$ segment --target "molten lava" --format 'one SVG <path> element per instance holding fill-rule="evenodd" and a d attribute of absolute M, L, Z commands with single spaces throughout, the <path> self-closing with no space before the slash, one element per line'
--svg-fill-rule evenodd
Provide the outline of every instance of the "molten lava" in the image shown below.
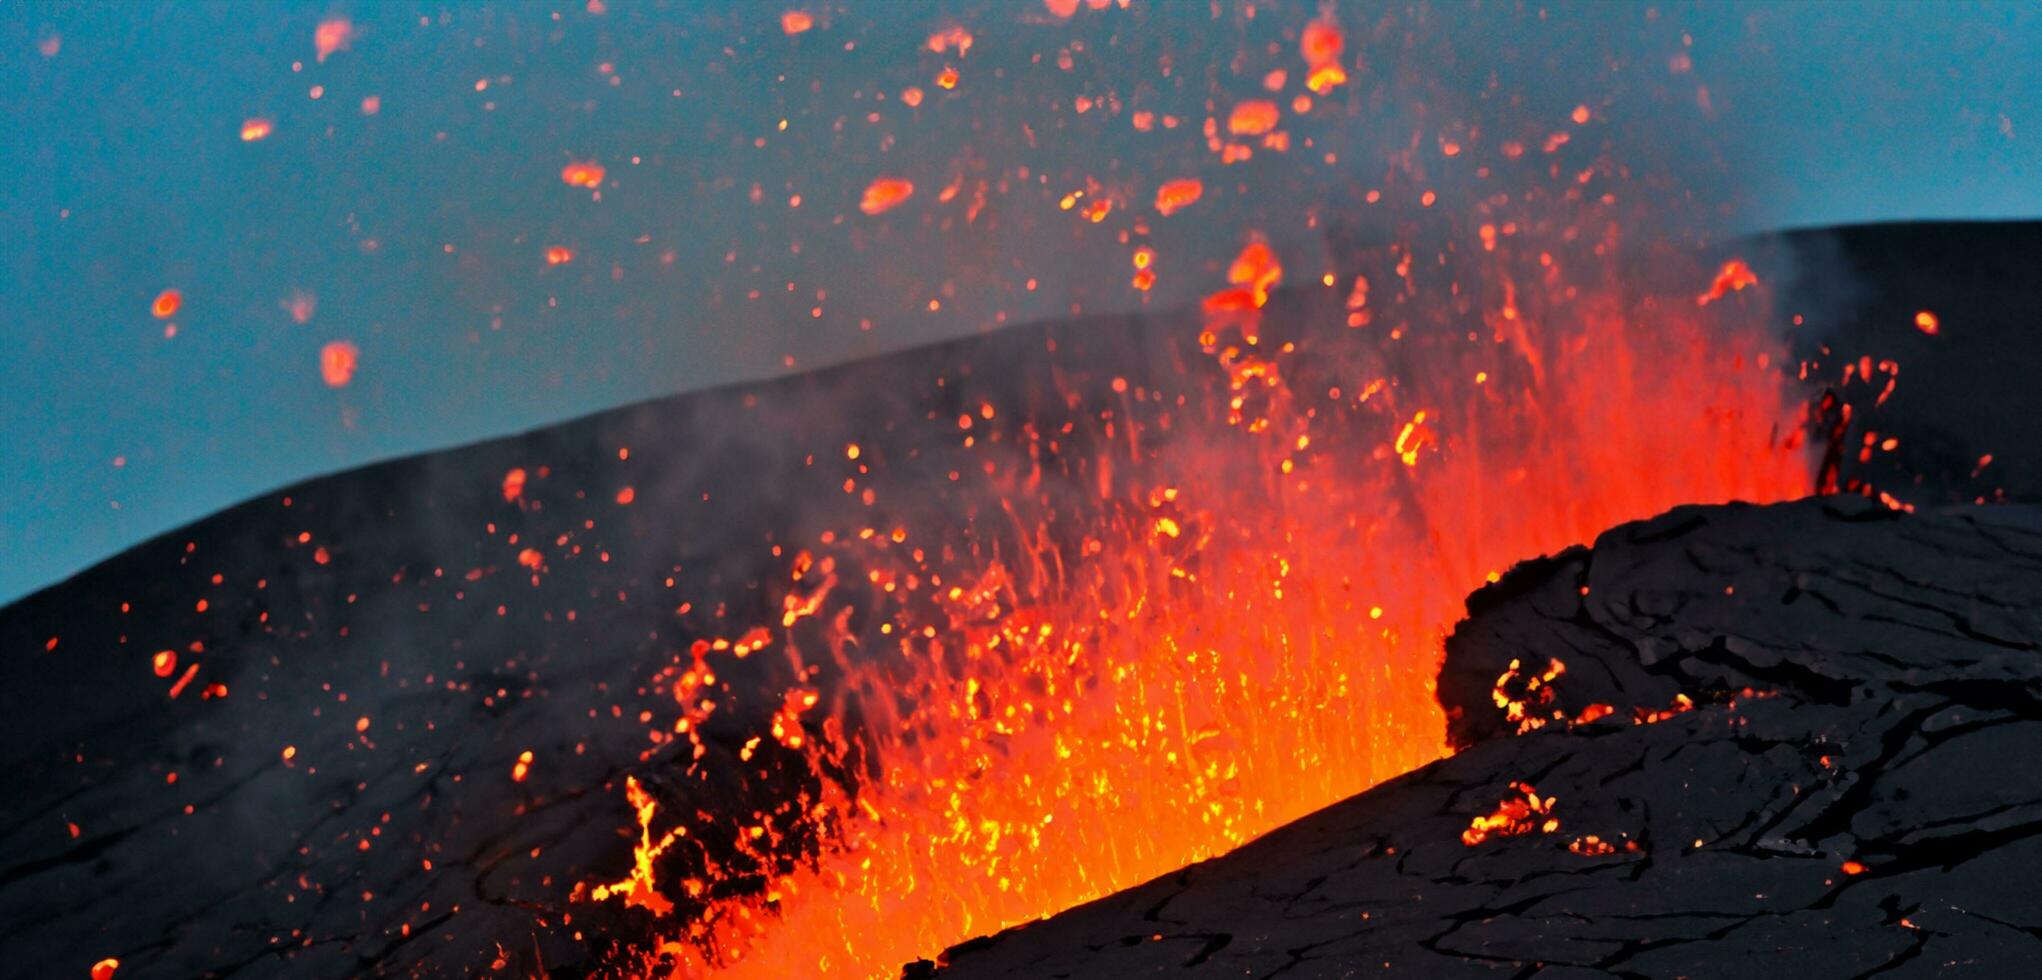
<path fill-rule="evenodd" d="M 680 711 L 652 733 L 703 755 L 701 724 L 734 696 L 715 676 L 718 659 L 774 650 L 794 667 L 784 705 L 742 754 L 750 762 L 768 737 L 804 767 L 809 787 L 787 808 L 739 817 L 730 832 L 748 863 L 770 869 L 760 888 L 711 860 L 706 877 L 662 878 L 660 857 L 716 820 L 677 820 L 634 781 L 639 841 L 629 875 L 584 890 L 660 913 L 667 936 L 632 968 L 651 975 L 880 975 L 973 936 L 1058 911 L 1234 848 L 1270 829 L 1445 754 L 1443 718 L 1432 694 L 1443 634 L 1461 615 L 1464 595 L 1515 561 L 1588 539 L 1605 527 L 1687 502 L 1794 497 L 1811 489 L 1766 338 L 1675 297 L 1642 299 L 1620 285 L 1616 239 L 1561 245 L 1574 229 L 1523 222 L 1492 246 L 1418 268 L 1401 245 L 1352 277 L 1354 291 L 1327 288 L 1276 315 L 1283 264 L 1266 241 L 1249 241 L 1205 305 L 1198 347 L 1212 361 L 1164 390 L 1066 381 L 1063 400 L 1092 414 L 1096 440 L 1046 431 L 994 411 L 963 414 L 952 429 L 985 455 L 986 526 L 845 530 L 795 558 L 780 623 L 695 647 L 693 665 L 661 675 Z M 1470 835 L 1534 830 L 1551 806 L 1528 794 Z M 1556 664 L 1512 687 L 1525 720 L 1561 671 Z M 854 445 L 843 453 L 856 474 L 880 463 Z M 1354 329 L 1355 308 L 1397 325 Z"/>
<path fill-rule="evenodd" d="M 1604 117 L 1570 98 L 1556 111 L 1491 137 L 1472 126 L 1414 135 L 1364 196 L 1371 236 L 1351 254 L 1309 254 L 1277 227 L 1235 241 L 1226 264 L 1177 264 L 1212 290 L 1148 364 L 1106 366 L 1057 351 L 1031 405 L 992 405 L 959 381 L 917 434 L 915 412 L 810 464 L 843 467 L 843 491 L 889 517 L 789 545 L 774 618 L 701 639 L 647 683 L 672 701 L 642 715 L 652 747 L 622 790 L 636 816 L 614 873 L 576 886 L 575 899 L 619 906 L 657 938 L 626 946 L 618 970 L 639 975 L 880 976 L 969 938 L 1071 907 L 1216 854 L 1448 752 L 1434 687 L 1443 636 L 1462 615 L 1465 595 L 1509 566 L 1682 503 L 1787 499 L 1812 490 L 1756 275 L 1740 260 L 1712 272 L 1663 238 L 1630 234 L 1650 197 L 1589 136 Z M 1291 145 L 1281 123 L 1330 165 L 1307 127 L 1364 63 L 1329 19 L 1297 35 L 1311 97 L 1214 101 L 1203 132 L 1256 137 L 1277 153 Z M 1207 181 L 1190 160 L 1181 171 L 1083 189 L 1103 217 L 1153 187 L 1153 211 L 1131 206 L 1132 291 L 1153 298 L 1159 259 L 1149 220 L 1195 221 Z M 781 802 L 741 814 L 690 806 L 694 786 L 710 784 L 706 727 L 744 713 L 740 778 L 778 787 Z M 948 475 L 943 507 L 881 508 L 874 474 L 937 445 L 973 458 Z M 1558 662 L 1499 678 L 1498 701 L 1525 728 L 1549 722 Z M 1469 828 L 1470 841 L 1558 827 L 1550 801 L 1528 787 Z M 859 211 L 882 214 L 914 195 L 908 179 L 882 176 L 864 189 Z M 1251 196 L 1248 165 L 1214 187 L 1219 212 Z M 1492 183 L 1475 192 L 1436 177 L 1444 159 Z M 737 662 L 777 679 L 764 693 L 732 684 Z M 965 39 L 940 34 L 930 47 L 962 57 Z M 1262 159 L 1222 145 L 1216 166 Z M 1130 116 L 1137 133 L 1157 132 L 1153 111 Z M 540 575 L 546 560 L 529 548 L 517 560 Z"/>

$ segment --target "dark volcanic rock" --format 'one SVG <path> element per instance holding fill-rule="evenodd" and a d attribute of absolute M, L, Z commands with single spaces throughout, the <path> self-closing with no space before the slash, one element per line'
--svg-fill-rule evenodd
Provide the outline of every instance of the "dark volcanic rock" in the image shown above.
<path fill-rule="evenodd" d="M 2042 509 L 2011 505 L 1904 516 L 1857 499 L 1833 498 L 1765 507 L 1684 508 L 1603 534 L 1593 546 L 1525 564 L 1470 599 L 1470 617 L 1452 637 L 1440 688 L 1464 751 L 1281 829 L 1231 854 L 1075 910 L 949 951 L 942 977 L 1112 977 L 1138 973 L 1306 977 L 1398 973 L 1426 977 L 2031 975 L 2042 949 L 2042 772 L 2031 763 L 2042 750 Z M 1550 723 L 1518 736 L 1491 695 L 1513 660 L 1544 670 L 1548 657 L 1567 665 L 1533 715 Z M 1470 825 L 1534 790 L 1542 813 L 1470 845 Z M 1573 723 L 1594 704 L 1614 709 L 1596 721 Z"/>

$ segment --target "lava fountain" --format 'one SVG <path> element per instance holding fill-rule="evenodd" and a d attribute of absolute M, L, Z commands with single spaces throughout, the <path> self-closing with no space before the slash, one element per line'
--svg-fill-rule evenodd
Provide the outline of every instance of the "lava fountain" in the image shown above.
<path fill-rule="evenodd" d="M 974 401 L 967 383 L 951 388 L 960 410 L 925 421 L 914 438 L 966 450 L 975 461 L 898 524 L 837 528 L 787 552 L 779 618 L 700 643 L 649 680 L 672 707 L 648 721 L 655 747 L 623 790 L 637 814 L 629 872 L 576 887 L 577 899 L 642 908 L 657 939 L 625 949 L 614 969 L 637 975 L 884 975 L 971 937 L 1052 913 L 1212 856 L 1448 752 L 1433 686 L 1442 643 L 1468 592 L 1515 563 L 1681 503 L 1787 499 L 1812 490 L 1797 411 L 1781 381 L 1762 288 L 1736 263 L 1719 275 L 1668 229 L 1649 186 L 1581 137 L 1593 117 L 1586 105 L 1540 129 L 1459 130 L 1392 153 L 1374 213 L 1368 242 L 1309 255 L 1251 236 L 1211 278 L 1207 299 L 1133 368 L 1065 358 L 1027 406 Z M 737 816 L 690 809 L 705 724 L 746 698 L 718 674 L 751 657 L 772 663 L 771 715 L 742 747 L 753 778 L 784 782 L 786 804 Z M 1303 77 L 1320 96 L 1367 71 L 1323 19 L 1302 37 Z M 855 442 L 834 459 L 853 494 L 907 457 Z M 1473 187 L 1432 189 L 1423 163 L 1437 153 L 1482 161 Z M 1244 133 L 1269 150 L 1275 104 L 1262 102 L 1239 133 L 1207 128 L 1223 161 Z M 1183 209 L 1198 195 L 1165 184 L 1156 211 Z M 1156 258 L 1137 252 L 1136 288 Z"/>

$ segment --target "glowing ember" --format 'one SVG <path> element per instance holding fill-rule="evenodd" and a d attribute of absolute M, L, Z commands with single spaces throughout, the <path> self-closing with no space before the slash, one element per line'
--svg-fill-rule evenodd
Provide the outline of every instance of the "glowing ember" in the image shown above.
<path fill-rule="evenodd" d="M 268 137 L 273 131 L 273 124 L 271 120 L 264 118 L 250 118 L 243 122 L 240 132 L 241 139 L 245 142 L 259 141 Z"/>
<path fill-rule="evenodd" d="M 567 164 L 561 171 L 561 178 L 567 185 L 588 188 L 600 188 L 605 176 L 605 169 L 601 164 L 594 161 L 578 161 Z"/>
<path fill-rule="evenodd" d="M 320 358 L 320 367 L 322 378 L 327 385 L 335 388 L 344 387 L 350 382 L 358 364 L 358 350 L 354 344 L 346 341 L 332 341 L 322 347 Z"/>
<path fill-rule="evenodd" d="M 154 317 L 160 319 L 166 319 L 176 314 L 182 305 L 182 295 L 180 291 L 173 289 L 168 289 L 160 293 L 151 304 L 151 312 Z"/>
<path fill-rule="evenodd" d="M 316 63 L 323 63 L 329 56 L 337 51 L 348 49 L 357 35 L 355 28 L 347 18 L 335 17 L 323 21 L 315 28 Z"/>
<path fill-rule="evenodd" d="M 966 56 L 973 44 L 974 38 L 971 32 L 960 26 L 951 25 L 930 35 L 927 41 L 927 49 L 938 54 L 953 51 L 960 57 Z"/>
<path fill-rule="evenodd" d="M 506 472 L 501 485 L 501 493 L 505 501 L 517 501 L 523 494 L 527 479 L 526 469 L 520 468 L 513 468 Z"/>
<path fill-rule="evenodd" d="M 877 215 L 893 209 L 906 201 L 914 193 L 914 185 L 906 179 L 882 177 L 874 180 L 865 190 L 860 205 L 860 210 L 867 215 Z"/>
<path fill-rule="evenodd" d="M 571 262 L 575 256 L 569 248 L 562 246 L 553 246 L 546 249 L 545 258 L 548 265 L 561 265 Z"/>
<path fill-rule="evenodd" d="M 1722 266 L 1708 291 L 1697 297 L 1697 305 L 1706 305 L 1729 294 L 1757 284 L 1758 280 L 1755 274 L 1742 259 L 1732 259 Z"/>
<path fill-rule="evenodd" d="M 1916 313 L 1914 320 L 1915 326 L 1923 333 L 1932 336 L 1938 335 L 1940 328 L 1940 320 L 1932 311 L 1923 310 Z"/>
<path fill-rule="evenodd" d="M 784 33 L 790 36 L 806 32 L 814 26 L 813 16 L 805 11 L 797 10 L 788 10 L 781 15 L 781 26 Z"/>
<path fill-rule="evenodd" d="M 1236 135 L 1260 135 L 1268 133 L 1276 127 L 1280 117 L 1278 108 L 1274 102 L 1257 99 L 1236 104 L 1229 116 L 1227 126 L 1230 133 Z"/>
<path fill-rule="evenodd" d="M 1493 838 L 1523 835 L 1534 831 L 1553 833 L 1559 829 L 1559 821 L 1550 815 L 1556 802 L 1552 797 L 1540 797 L 1531 784 L 1513 783 L 1512 788 L 1522 795 L 1505 799 L 1494 813 L 1476 817 L 1462 836 L 1462 842 L 1471 848 Z"/>
<path fill-rule="evenodd" d="M 91 980 L 114 980 L 115 974 L 120 964 L 118 959 L 109 957 L 96 962 L 90 969 Z"/>
<path fill-rule="evenodd" d="M 1154 205 L 1160 214 L 1168 216 L 1196 202 L 1202 197 L 1204 190 L 1203 182 L 1195 178 L 1167 181 L 1156 190 Z"/>

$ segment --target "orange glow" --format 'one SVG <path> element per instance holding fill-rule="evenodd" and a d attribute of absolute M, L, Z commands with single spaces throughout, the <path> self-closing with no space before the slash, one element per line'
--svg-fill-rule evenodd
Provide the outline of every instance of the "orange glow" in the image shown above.
<path fill-rule="evenodd" d="M 174 650 L 163 650 L 155 654 L 152 659 L 152 669 L 156 676 L 162 678 L 167 678 L 175 672 L 177 664 L 177 656 Z"/>
<path fill-rule="evenodd" d="M 1204 191 L 1203 182 L 1195 178 L 1168 181 L 1157 188 L 1155 199 L 1155 207 L 1161 215 L 1168 216 L 1196 202 L 1202 197 Z"/>
<path fill-rule="evenodd" d="M 619 490 L 615 496 L 615 502 L 621 506 L 627 506 L 634 502 L 635 498 L 635 489 L 627 486 Z"/>
<path fill-rule="evenodd" d="M 936 77 L 935 82 L 938 86 L 946 90 L 954 89 L 959 82 L 959 74 L 953 66 L 946 66 Z"/>
<path fill-rule="evenodd" d="M 908 180 L 897 178 L 882 177 L 874 180 L 865 190 L 860 205 L 860 210 L 867 215 L 877 215 L 893 209 L 906 201 L 914 193 L 914 185 Z"/>
<path fill-rule="evenodd" d="M 992 117 L 999 104 L 934 93 L 942 110 L 978 109 L 983 137 L 940 150 L 886 129 L 925 95 L 896 76 L 858 84 L 859 113 L 830 121 L 855 158 L 941 186 L 912 221 L 860 223 L 770 166 L 748 179 L 754 204 L 798 192 L 899 280 L 902 307 L 976 319 L 987 293 L 915 265 L 895 233 L 947 234 L 986 213 L 985 238 L 957 241 L 964 264 L 985 264 L 1006 232 L 1046 218 L 1079 250 L 999 271 L 1042 310 L 1064 308 L 1055 265 L 1084 262 L 1132 274 L 1125 304 L 1172 308 L 1143 319 L 1152 357 L 1127 374 L 1054 347 L 1012 403 L 968 374 L 890 379 L 944 390 L 926 405 L 908 395 L 813 434 L 790 458 L 845 494 L 841 520 L 769 529 L 776 573 L 749 578 L 741 605 L 666 580 L 670 595 L 625 598 L 690 620 L 611 715 L 644 736 L 637 769 L 612 791 L 632 807 L 598 869 L 572 884 L 572 900 L 626 906 L 655 936 L 622 952 L 614 974 L 698 977 L 884 976 L 952 944 L 1065 909 L 1212 856 L 1448 752 L 1434 685 L 1444 634 L 1465 614 L 1467 593 L 1514 564 L 1681 503 L 1798 497 L 1811 487 L 1757 278 L 1678 263 L 1681 230 L 1655 234 L 1687 195 L 1637 192 L 1597 138 L 1555 142 L 1563 102 L 1509 125 L 1503 97 L 1479 119 L 1452 119 L 1453 104 L 1412 106 L 1424 128 L 1383 135 L 1402 149 L 1387 169 L 1319 124 L 1398 105 L 1393 76 L 1333 92 L 1367 67 L 1329 16 L 1305 26 L 1277 81 L 1260 42 L 1227 68 L 1175 65 L 1171 98 L 1100 84 L 1073 41 L 1042 52 L 1029 86 L 1069 76 L 1079 91 L 1040 93 L 1084 126 L 1234 160 L 1211 205 L 1154 227 L 1202 199 L 1205 158 L 1182 157 L 1165 170 L 982 158 L 997 127 L 1047 141 L 1078 135 Z M 1235 233 L 1233 222 L 1279 200 L 1251 182 L 1290 162 L 1353 174 L 1370 245 L 1353 255 L 1317 207 Z M 1528 785 L 1496 786 L 1456 812 L 1468 846 L 1559 829 L 1557 804 Z M 1553 693 L 1566 668 L 1541 657 L 1497 677 L 1498 706 L 1520 727 L 1622 722 L 1606 704 L 1566 716 Z M 599 515 L 572 534 L 499 538 L 474 574 L 532 578 L 591 554 Z M 692 784 L 711 752 L 766 790 L 799 789 L 759 812 L 706 812 Z M 523 513 L 566 499 L 594 503 L 622 481 L 554 485 L 531 457 L 535 482 L 505 478 L 504 496 Z M 760 281 L 749 298 L 775 293 L 848 321 L 837 282 Z M 858 211 L 881 215 L 913 197 L 912 183 L 890 175 L 864 189 Z M 1546 849 L 1594 857 L 1626 839 L 1602 827 Z M 946 32 L 912 72 L 964 63 L 962 41 Z M 1643 725 L 1693 708 L 1679 700 L 1628 716 Z M 1734 303 L 1687 303 L 1714 275 Z M 1357 41 L 1402 43 L 1372 17 Z M 1114 4 L 1049 0 L 1056 17 Z M 640 509 L 606 518 L 655 534 Z M 1247 92 L 1195 87 L 1221 75 Z M 927 23 L 894 40 L 921 47 Z"/>
<path fill-rule="evenodd" d="M 504 500 L 509 502 L 518 500 L 523 494 L 527 479 L 527 471 L 522 468 L 512 468 L 506 472 L 501 485 L 501 492 Z"/>
<path fill-rule="evenodd" d="M 1080 0 L 1044 0 L 1045 9 L 1053 16 L 1059 19 L 1068 19 L 1076 14 Z"/>
<path fill-rule="evenodd" d="M 569 248 L 562 246 L 553 246 L 546 249 L 545 258 L 548 265 L 560 265 L 569 263 L 574 259 L 574 253 Z"/>
<path fill-rule="evenodd" d="M 521 783 L 526 779 L 534 760 L 534 753 L 530 750 L 523 750 L 514 765 L 512 773 L 512 781 Z"/>
<path fill-rule="evenodd" d="M 1847 860 L 1841 865 L 1840 870 L 1846 875 L 1853 876 L 1861 874 L 1866 870 L 1866 866 L 1855 860 Z"/>
<path fill-rule="evenodd" d="M 781 15 L 781 26 L 784 33 L 790 36 L 799 34 L 810 30 L 814 25 L 813 17 L 809 13 L 799 10 L 788 10 Z"/>
<path fill-rule="evenodd" d="M 1916 313 L 1914 320 L 1915 326 L 1923 333 L 1932 336 L 1938 335 L 1940 328 L 1939 318 L 1931 311 L 1923 310 Z"/>
<path fill-rule="evenodd" d="M 606 172 L 602 165 L 594 161 L 578 161 L 567 164 L 561 171 L 562 181 L 571 186 L 590 188 L 599 188 L 604 180 Z"/>
<path fill-rule="evenodd" d="M 1343 54 L 1345 42 L 1344 34 L 1337 25 L 1329 20 L 1321 19 L 1307 24 L 1302 33 L 1300 41 L 1300 52 L 1307 64 L 1316 68 L 1336 61 Z"/>
<path fill-rule="evenodd" d="M 619 882 L 595 887 L 591 893 L 594 900 L 603 901 L 613 895 L 622 896 L 628 906 L 644 908 L 659 916 L 672 910 L 673 904 L 659 892 L 655 884 L 653 862 L 685 832 L 681 827 L 667 832 L 656 843 L 650 826 L 657 812 L 657 804 L 634 777 L 627 776 L 627 798 L 636 811 L 640 833 L 639 842 L 634 849 L 634 864 L 629 877 Z"/>
<path fill-rule="evenodd" d="M 346 341 L 334 341 L 326 344 L 321 348 L 320 365 L 322 378 L 328 386 L 336 388 L 344 387 L 350 382 L 358 364 L 358 350 L 354 344 Z"/>
<path fill-rule="evenodd" d="M 1530 784 L 1512 783 L 1512 789 L 1523 795 L 1505 799 L 1494 813 L 1476 817 L 1462 835 L 1462 843 L 1473 848 L 1491 838 L 1522 835 L 1536 831 L 1551 833 L 1559 829 L 1559 821 L 1550 816 L 1556 801 L 1549 797 L 1540 797 Z"/>
<path fill-rule="evenodd" d="M 1307 79 L 1306 85 L 1314 93 L 1323 96 L 1336 87 L 1348 81 L 1348 75 L 1338 63 L 1330 63 L 1313 68 Z"/>
<path fill-rule="evenodd" d="M 1279 109 L 1273 101 L 1257 99 L 1242 102 L 1236 105 L 1229 115 L 1227 126 L 1230 133 L 1236 135 L 1261 135 L 1269 132 L 1277 126 L 1280 118 Z"/>
<path fill-rule="evenodd" d="M 120 963 L 119 959 L 108 957 L 97 962 L 91 967 L 90 974 L 91 980 L 113 980 Z"/>
<path fill-rule="evenodd" d="M 243 122 L 240 132 L 241 141 L 248 142 L 259 141 L 269 136 L 273 130 L 273 124 L 271 120 L 263 118 L 249 118 Z"/>
<path fill-rule="evenodd" d="M 933 52 L 942 53 L 954 50 L 958 57 L 963 57 L 968 53 L 974 42 L 973 34 L 962 26 L 952 25 L 931 34 L 927 40 L 927 49 Z"/>
<path fill-rule="evenodd" d="M 1729 294 L 1759 284 L 1755 274 L 1742 259 L 1732 259 L 1722 266 L 1708 291 L 1697 297 L 1697 305 L 1706 305 Z"/>
<path fill-rule="evenodd" d="M 329 56 L 337 51 L 347 50 L 358 34 L 350 20 L 343 17 L 331 17 L 318 24 L 315 30 L 316 63 L 323 63 Z"/>
<path fill-rule="evenodd" d="M 814 790 L 799 815 L 734 815 L 743 838 L 769 856 L 792 818 L 827 841 L 755 890 L 739 889 L 662 923 L 660 976 L 882 975 L 956 942 L 1058 911 L 1229 850 L 1275 827 L 1445 754 L 1444 722 L 1431 688 L 1445 632 L 1464 614 L 1466 593 L 1524 556 L 1550 552 L 1681 502 L 1799 497 L 1811 487 L 1798 446 L 1774 438 L 1795 425 L 1775 376 L 1752 366 L 1774 345 L 1755 316 L 1729 330 L 1686 303 L 1659 304 L 1644 323 L 1634 296 L 1590 258 L 1570 277 L 1521 229 L 1484 251 L 1472 226 L 1455 260 L 1482 266 L 1438 289 L 1484 310 L 1474 345 L 1461 307 L 1388 299 L 1418 287 L 1410 256 L 1362 276 L 1333 316 L 1394 308 L 1414 353 L 1327 401 L 1293 392 L 1290 376 L 1312 366 L 1262 321 L 1283 271 L 1276 249 L 1252 238 L 1225 268 L 1225 287 L 1208 298 L 1197 347 L 1210 362 L 1174 380 L 1188 401 L 1145 400 L 1128 380 L 1063 396 L 1111 420 L 1109 448 L 1057 463 L 1080 478 L 1094 509 L 1080 514 L 1036 477 L 1051 455 L 998 462 L 999 413 L 942 414 L 928 424 L 983 451 L 1000 522 L 1022 529 L 1022 551 L 954 560 L 900 548 L 945 528 L 850 528 L 791 560 L 775 627 L 707 641 L 658 679 L 677 707 L 648 730 L 701 753 L 700 723 L 736 693 L 716 680 L 716 660 L 768 652 L 801 671 L 832 663 L 846 675 L 818 698 L 807 683 L 775 693 L 773 718 L 739 754 L 746 762 L 767 738 L 798 752 Z M 643 786 L 629 784 L 637 843 L 580 896 L 660 910 L 733 883 L 662 877 L 660 856 L 707 814 L 668 814 Z M 1464 843 L 1560 830 L 1555 801 L 1523 784 L 1466 827 Z M 1514 671 L 1498 690 L 1527 719 L 1547 717 L 1557 662 Z M 873 630 L 840 613 L 874 596 Z M 850 468 L 881 464 L 870 446 L 843 454 Z M 1341 331 L 1333 336 L 1389 345 L 1387 331 Z M 1158 261 L 1137 245 L 1137 272 Z M 843 781 L 846 764 L 871 775 Z"/>
<path fill-rule="evenodd" d="M 173 289 L 167 289 L 160 293 L 151 304 L 151 312 L 154 317 L 160 319 L 166 319 L 176 314 L 182 305 L 182 295 L 180 291 Z"/>

